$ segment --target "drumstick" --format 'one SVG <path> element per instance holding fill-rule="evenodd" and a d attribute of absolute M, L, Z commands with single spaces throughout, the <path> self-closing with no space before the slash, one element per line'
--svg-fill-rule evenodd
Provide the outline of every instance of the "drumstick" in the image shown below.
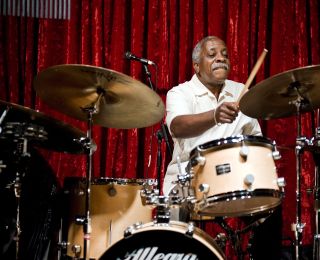
<path fill-rule="evenodd" d="M 245 84 L 245 86 L 240 95 L 237 101 L 238 105 L 240 100 L 246 91 L 247 91 L 253 80 L 253 79 L 257 73 L 268 51 L 267 49 L 263 49 L 263 51 L 260 56 L 253 69 L 250 74 L 248 79 L 247 80 Z"/>

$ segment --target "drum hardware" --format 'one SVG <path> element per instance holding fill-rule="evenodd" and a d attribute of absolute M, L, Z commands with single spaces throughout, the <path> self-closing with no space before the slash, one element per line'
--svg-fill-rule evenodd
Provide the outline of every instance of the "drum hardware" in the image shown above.
<path fill-rule="evenodd" d="M 247 158 L 249 154 L 249 147 L 244 143 L 246 142 L 242 141 L 241 144 L 240 152 L 239 153 L 241 157 L 243 160 L 247 160 Z"/>
<path fill-rule="evenodd" d="M 143 189 L 141 192 L 142 200 L 143 202 L 144 200 L 144 205 L 148 205 L 155 206 L 155 217 L 154 221 L 158 223 L 169 223 L 169 222 L 171 218 L 171 213 L 170 211 L 171 207 L 174 207 L 182 204 L 182 199 L 178 194 L 172 193 L 168 196 L 158 195 L 160 191 L 156 190 L 153 192 L 148 191 Z"/>
<path fill-rule="evenodd" d="M 80 259 L 81 250 L 81 246 L 79 245 L 73 245 L 72 247 L 72 251 L 74 255 L 74 258 L 78 259 L 79 257 Z"/>
<path fill-rule="evenodd" d="M 296 158 L 296 222 L 291 225 L 291 229 L 295 234 L 295 255 L 296 259 L 300 259 L 301 254 L 301 250 L 302 234 L 306 223 L 301 223 L 301 176 L 302 168 L 301 163 L 302 159 L 302 155 L 304 148 L 304 144 L 305 138 L 301 136 L 301 108 L 309 105 L 310 103 L 308 99 L 302 96 L 300 89 L 303 85 L 299 81 L 295 81 L 291 84 L 289 84 L 289 88 L 295 89 L 297 93 L 297 99 L 290 102 L 296 106 L 297 135 L 296 140 L 296 146 L 295 150 Z"/>
<path fill-rule="evenodd" d="M 228 239 L 225 233 L 218 233 L 214 239 L 220 248 L 224 251 L 226 250 L 226 244 Z"/>
<path fill-rule="evenodd" d="M 7 114 L 10 109 L 11 108 L 7 106 L 3 112 L 0 118 L 0 135 L 2 131 L 2 127 L 1 127 L 4 120 Z"/>
<path fill-rule="evenodd" d="M 67 249 L 70 244 L 69 242 L 63 241 L 62 235 L 60 234 L 59 235 L 59 240 L 57 244 L 58 257 L 57 258 L 58 260 L 61 259 L 65 259 L 66 255 L 66 253 Z M 61 233 L 61 229 L 60 231 L 59 233 Z"/>
<path fill-rule="evenodd" d="M 273 145 L 272 156 L 274 160 L 279 160 L 281 159 L 281 155 L 277 148 L 276 142 L 274 141 L 273 140 L 272 145 Z"/>
<path fill-rule="evenodd" d="M 28 169 L 28 165 L 30 157 L 29 148 L 29 144 L 33 142 L 41 141 L 45 141 L 47 138 L 47 134 L 44 130 L 43 127 L 32 124 L 27 123 L 11 122 L 5 122 L 1 130 L 1 135 L 0 137 L 16 144 L 16 148 L 14 152 L 17 159 L 16 163 L 17 167 L 15 178 L 13 182 L 8 186 L 13 186 L 14 192 L 16 199 L 16 233 L 14 239 L 16 243 L 16 259 L 19 259 L 20 247 L 20 236 L 22 231 L 21 226 L 20 218 L 21 196 L 21 189 L 23 182 L 23 178 L 27 173 Z"/>
<path fill-rule="evenodd" d="M 239 230 L 234 230 L 226 223 L 225 218 L 221 217 L 216 217 L 213 221 L 220 225 L 226 233 L 218 233 L 215 239 L 222 249 L 226 246 L 226 241 L 229 240 L 238 257 L 239 260 L 246 259 L 246 255 L 249 254 L 249 259 L 253 259 L 251 253 L 251 242 L 249 242 L 254 240 L 254 238 L 254 229 L 256 228 L 264 222 L 267 218 L 271 216 L 272 210 L 271 210 L 267 216 L 259 218 L 246 226 L 243 229 Z M 241 239 L 241 235 L 249 232 L 252 231 L 253 231 L 253 232 L 251 232 L 248 244 L 246 250 L 242 249 Z"/>
<path fill-rule="evenodd" d="M 311 139 L 310 143 L 311 143 L 310 147 L 312 147 L 311 151 L 312 151 L 315 164 L 315 186 L 313 191 L 314 193 L 314 200 L 315 220 L 315 232 L 313 242 L 313 259 L 315 260 L 319 260 L 320 258 L 320 227 L 319 223 L 320 205 L 320 179 L 319 175 L 320 157 L 320 149 L 319 151 L 320 143 L 320 112 L 318 109 L 317 113 L 316 122 L 317 127 L 315 131 L 315 136 Z"/>
<path fill-rule="evenodd" d="M 162 130 L 163 129 L 159 130 L 158 130 L 156 135 L 157 137 L 158 142 L 157 151 L 157 172 L 158 190 L 160 191 L 162 190 L 161 183 L 161 175 L 162 157 L 162 153 L 161 148 L 162 140 L 164 136 Z"/>
<path fill-rule="evenodd" d="M 3 171 L 1 170 L 7 167 L 6 163 L 5 165 L 1 159 L 0 162 L 0 173 Z"/>
<path fill-rule="evenodd" d="M 2 114 L 0 118 L 0 136 L 2 132 L 2 125 L 5 118 L 7 114 L 10 109 L 9 107 L 6 107 Z M 0 161 L 0 173 L 1 173 L 3 168 L 6 168 L 6 165 L 2 163 L 4 162 L 1 159 Z"/>
<path fill-rule="evenodd" d="M 90 105 L 86 107 L 82 107 L 82 109 L 87 115 L 87 135 L 85 139 L 83 139 L 83 146 L 86 151 L 87 159 L 86 181 L 85 198 L 85 215 L 76 219 L 76 223 L 83 225 L 83 256 L 84 260 L 87 260 L 89 256 L 88 251 L 89 253 L 92 228 L 91 225 L 91 192 L 92 170 L 92 165 L 94 149 L 92 138 L 93 119 L 93 115 L 99 113 L 98 107 L 98 103 L 99 105 L 103 93 L 100 93 L 95 102 Z M 79 246 L 72 249 L 76 257 L 81 253 L 81 246 L 79 251 Z"/>

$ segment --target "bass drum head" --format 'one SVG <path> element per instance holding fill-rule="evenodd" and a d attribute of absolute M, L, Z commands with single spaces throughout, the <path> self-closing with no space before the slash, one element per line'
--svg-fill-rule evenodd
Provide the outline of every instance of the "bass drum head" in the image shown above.
<path fill-rule="evenodd" d="M 139 227 L 135 227 L 129 228 L 131 235 L 124 238 L 109 248 L 99 259 L 102 260 L 111 260 L 115 259 L 119 260 L 130 259 L 173 259 L 196 260 L 204 260 L 225 259 L 224 253 L 222 251 L 211 237 L 206 233 L 200 229 L 190 224 L 175 221 L 171 221 L 169 224 L 159 223 L 161 224 L 148 223 Z"/>

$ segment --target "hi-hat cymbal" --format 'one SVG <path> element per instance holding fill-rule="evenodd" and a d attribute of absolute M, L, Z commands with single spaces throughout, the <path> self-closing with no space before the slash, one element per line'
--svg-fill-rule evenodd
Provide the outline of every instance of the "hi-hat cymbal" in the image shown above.
<path fill-rule="evenodd" d="M 88 121 L 88 112 L 84 111 L 84 108 L 92 107 L 94 104 L 97 111 L 93 116 L 93 123 L 106 127 L 127 129 L 132 128 L 137 128 L 150 126 L 160 121 L 164 115 L 164 105 L 161 99 L 155 92 L 139 81 L 121 73 L 103 68 L 86 65 L 66 64 L 68 65 L 59 65 L 51 67 L 39 73 L 35 79 L 34 86 L 37 93 L 47 104 L 68 115 L 77 119 L 84 121 Z"/>
<path fill-rule="evenodd" d="M 0 131 L 0 138 L 3 142 L 12 143 L 13 139 L 21 138 L 30 139 L 32 143 L 43 148 L 60 152 L 79 154 L 85 152 L 82 144 L 79 143 L 80 139 L 86 138 L 86 134 L 78 129 L 71 126 L 63 122 L 57 120 L 42 113 L 20 105 L 3 101 L 0 100 L 0 114 L 2 115 L 7 109 L 7 112 L 1 124 L 2 131 Z M 15 132 L 15 127 L 20 128 L 18 132 Z M 22 132 L 25 128 L 26 133 Z M 6 126 L 10 125 L 10 127 Z"/>
<path fill-rule="evenodd" d="M 242 112 L 248 116 L 260 119 L 266 119 L 287 117 L 292 115 L 296 115 L 299 107 L 300 112 L 309 112 L 320 107 L 320 65 L 315 65 L 291 70 L 273 76 L 260 82 L 251 88 L 241 99 L 239 105 Z M 298 106 L 296 101 L 300 98 L 302 106 Z"/>

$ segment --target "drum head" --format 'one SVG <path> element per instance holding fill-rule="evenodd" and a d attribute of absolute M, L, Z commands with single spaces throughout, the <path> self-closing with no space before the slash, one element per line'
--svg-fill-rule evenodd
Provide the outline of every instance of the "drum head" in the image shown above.
<path fill-rule="evenodd" d="M 124 259 L 188 259 L 192 260 L 225 259 L 221 250 L 215 243 L 214 240 L 201 230 L 195 227 L 195 231 L 192 235 L 187 234 L 188 229 L 186 223 L 174 224 L 153 224 L 148 223 L 145 227 L 140 228 L 134 234 L 119 241 L 106 251 L 99 260 Z M 196 233 L 203 232 L 200 236 Z"/>

